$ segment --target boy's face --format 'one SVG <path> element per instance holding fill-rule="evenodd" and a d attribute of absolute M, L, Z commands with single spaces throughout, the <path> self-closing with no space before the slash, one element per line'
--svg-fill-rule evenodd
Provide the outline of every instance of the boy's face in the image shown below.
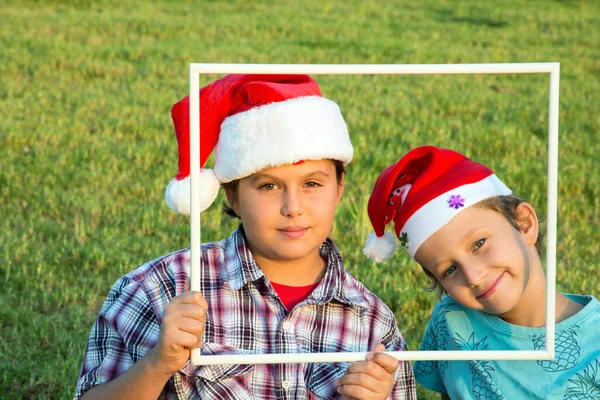
<path fill-rule="evenodd" d="M 541 267 L 535 244 L 538 233 L 537 219 L 533 210 L 527 203 L 522 203 L 518 208 L 523 231 L 516 230 L 502 214 L 475 205 L 463 211 L 425 241 L 419 248 L 415 256 L 416 260 L 437 279 L 448 294 L 459 303 L 468 308 L 479 310 L 507 319 L 512 319 L 511 309 L 515 313 L 528 305 L 523 304 L 529 296 L 524 296 L 528 286 L 539 288 L 539 284 L 530 285 L 531 272 L 534 267 L 537 272 Z M 533 274 L 538 277 L 538 273 Z"/>
<path fill-rule="evenodd" d="M 332 229 L 335 209 L 343 193 L 343 179 L 340 186 L 337 181 L 335 164 L 330 160 L 306 161 L 296 165 L 287 165 L 265 169 L 239 181 L 237 192 L 227 191 L 228 201 L 243 223 L 247 242 L 255 258 L 265 258 L 276 261 L 318 260 L 320 246 Z"/>

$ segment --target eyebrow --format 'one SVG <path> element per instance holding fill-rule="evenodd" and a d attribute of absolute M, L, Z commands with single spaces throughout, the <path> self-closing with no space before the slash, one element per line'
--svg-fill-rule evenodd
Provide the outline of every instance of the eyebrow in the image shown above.
<path fill-rule="evenodd" d="M 435 276 L 442 275 L 443 273 L 447 268 L 444 265 L 444 268 L 441 267 L 442 264 L 446 264 L 448 261 L 444 259 L 439 261 L 433 265 L 431 270 L 430 272 Z"/>
<path fill-rule="evenodd" d="M 305 175 L 305 178 L 308 178 L 317 175 L 321 175 L 327 178 L 331 175 L 323 171 L 319 170 L 308 173 L 308 174 Z"/>
<path fill-rule="evenodd" d="M 473 236 L 479 231 L 485 227 L 483 226 L 478 226 L 476 227 L 471 229 L 464 235 L 460 241 L 461 244 L 467 240 L 467 239 L 472 237 Z"/>
<path fill-rule="evenodd" d="M 258 173 L 258 174 L 253 175 L 249 180 L 250 183 L 254 183 L 260 180 L 266 179 L 267 180 L 277 180 L 275 181 L 281 180 L 281 177 L 274 176 L 269 174 L 262 173 Z M 307 179 L 318 175 L 321 175 L 329 179 L 330 175 L 330 174 L 320 170 L 316 170 L 318 171 L 313 171 L 308 173 L 303 176 L 303 179 Z"/>

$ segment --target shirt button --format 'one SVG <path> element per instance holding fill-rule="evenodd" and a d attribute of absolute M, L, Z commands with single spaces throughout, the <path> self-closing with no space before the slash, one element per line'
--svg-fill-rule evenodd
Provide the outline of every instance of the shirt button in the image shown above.
<path fill-rule="evenodd" d="M 282 383 L 283 390 L 284 389 L 286 390 L 289 389 L 291 385 L 289 381 L 285 380 Z"/>

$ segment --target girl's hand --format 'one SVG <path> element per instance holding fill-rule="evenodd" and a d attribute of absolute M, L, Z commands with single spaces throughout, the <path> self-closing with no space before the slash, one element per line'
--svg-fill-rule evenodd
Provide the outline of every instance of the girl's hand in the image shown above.
<path fill-rule="evenodd" d="M 162 373 L 169 377 L 179 370 L 184 367 L 190 355 L 190 350 L 201 347 L 206 320 L 206 312 L 209 306 L 201 293 L 189 291 L 189 280 L 186 284 L 186 291 L 178 296 L 174 297 L 164 310 L 158 341 L 156 345 L 149 353 L 152 364 Z"/>
<path fill-rule="evenodd" d="M 342 394 L 342 400 L 357 399 L 387 399 L 394 385 L 394 381 L 393 374 L 396 370 L 399 363 L 397 359 L 384 353 L 375 353 L 379 351 L 385 351 L 385 346 L 379 343 L 367 356 L 367 361 L 363 361 L 352 364 L 348 369 L 345 375 L 334 382 L 337 387 L 338 393 Z"/>

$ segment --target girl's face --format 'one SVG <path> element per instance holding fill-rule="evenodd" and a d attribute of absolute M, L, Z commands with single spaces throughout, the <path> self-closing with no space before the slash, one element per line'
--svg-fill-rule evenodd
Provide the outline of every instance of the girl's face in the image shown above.
<path fill-rule="evenodd" d="M 521 203 L 517 209 L 522 230 L 516 230 L 502 214 L 482 207 L 474 206 L 463 211 L 424 242 L 419 248 L 415 256 L 416 260 L 437 279 L 448 294 L 459 303 L 466 307 L 483 311 L 510 320 L 513 313 L 527 305 L 523 303 L 533 296 L 525 296 L 528 287 L 536 288 L 540 285 L 530 285 L 530 278 L 539 276 L 541 266 L 535 245 L 538 233 L 537 217 L 529 204 Z M 528 307 L 536 305 L 531 303 Z"/>
<path fill-rule="evenodd" d="M 338 185 L 334 161 L 329 160 L 306 161 L 299 164 L 282 166 L 265 169 L 248 177 L 241 179 L 237 187 L 237 193 L 227 192 L 228 201 L 235 212 L 241 219 L 249 247 L 256 259 L 263 258 L 276 261 L 287 261 L 319 259 L 319 248 L 332 229 L 335 209 L 343 193 L 343 181 Z"/>

